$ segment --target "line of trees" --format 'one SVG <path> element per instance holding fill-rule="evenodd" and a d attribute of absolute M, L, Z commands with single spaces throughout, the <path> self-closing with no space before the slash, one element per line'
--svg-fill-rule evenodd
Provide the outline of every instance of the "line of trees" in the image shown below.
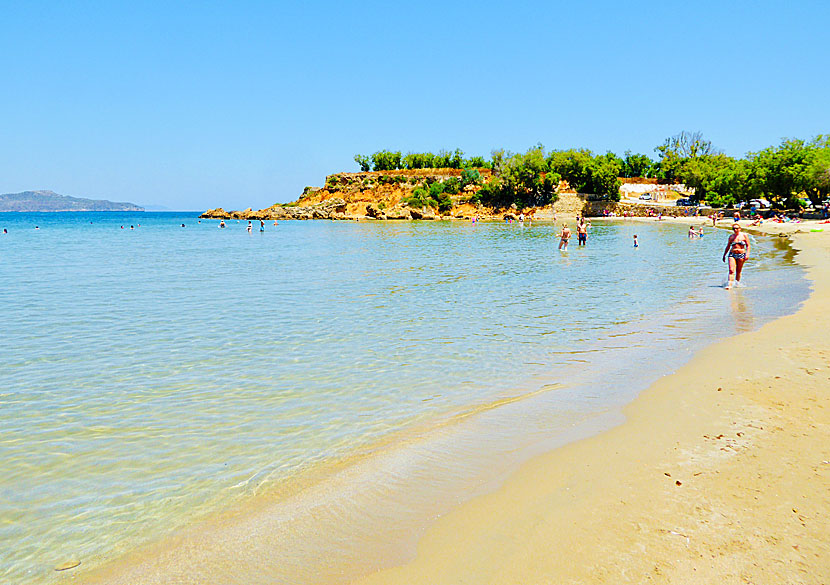
<path fill-rule="evenodd" d="M 560 181 L 564 179 L 573 188 L 579 192 L 594 194 L 603 199 L 618 201 L 619 197 L 621 164 L 613 154 L 595 155 L 590 150 L 564 150 L 547 153 L 542 145 L 538 145 L 523 153 L 514 154 L 501 150 L 492 152 L 492 179 L 478 191 L 477 196 L 482 203 L 498 206 L 515 204 L 519 207 L 542 206 L 557 200 Z"/>
<path fill-rule="evenodd" d="M 372 171 L 381 171 L 419 169 L 444 168 L 460 169 L 465 168 L 490 168 L 491 163 L 480 156 L 465 158 L 462 150 L 456 149 L 452 152 L 441 150 L 437 153 L 409 153 L 402 155 L 401 151 L 394 151 L 382 150 L 369 155 L 356 154 L 353 158 L 363 172 Z"/>
<path fill-rule="evenodd" d="M 647 155 L 628 151 L 621 157 L 611 152 L 597 155 L 586 149 L 553 150 L 547 153 L 541 144 L 517 154 L 499 150 L 492 151 L 489 161 L 479 156 L 466 158 L 460 148 L 452 152 L 402 154 L 398 151 L 380 151 L 370 155 L 356 155 L 355 159 L 362 171 L 434 168 L 465 169 L 465 174 L 481 168 L 492 168 L 492 178 L 476 193 L 476 200 L 492 205 L 540 206 L 556 201 L 559 181 L 565 179 L 577 192 L 594 194 L 604 200 L 619 201 L 620 178 L 646 177 L 681 183 L 695 189 L 695 199 L 719 207 L 763 197 L 779 206 L 796 207 L 805 205 L 808 200 L 817 205 L 830 197 L 830 135 L 819 135 L 811 140 L 785 139 L 779 144 L 737 159 L 724 154 L 698 132 L 684 132 L 667 139 L 654 149 L 658 157 L 654 161 Z M 463 185 L 480 182 L 476 180 L 462 180 Z"/>
<path fill-rule="evenodd" d="M 678 181 L 695 188 L 695 198 L 717 207 L 725 206 L 755 198 L 767 198 L 778 206 L 794 208 L 805 206 L 808 201 L 817 206 L 830 196 L 830 135 L 820 135 L 808 141 L 797 139 L 786 139 L 776 146 L 772 146 L 757 152 L 749 152 L 744 159 L 733 158 L 717 150 L 699 134 L 682 133 L 669 139 L 657 149 L 660 155 L 659 166 L 661 176 Z"/>

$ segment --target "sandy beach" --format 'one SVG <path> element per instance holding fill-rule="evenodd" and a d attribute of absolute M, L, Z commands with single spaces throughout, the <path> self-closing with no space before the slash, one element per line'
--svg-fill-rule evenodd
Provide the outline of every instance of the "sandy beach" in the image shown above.
<path fill-rule="evenodd" d="M 766 224 L 754 232 L 791 235 L 814 290 L 797 314 L 776 320 L 758 330 L 724 340 L 700 352 L 690 363 L 656 383 L 625 409 L 627 421 L 619 427 L 552 452 L 527 463 L 496 492 L 472 500 L 439 519 L 420 542 L 416 558 L 408 564 L 373 574 L 356 582 L 362 585 L 386 584 L 689 583 L 821 584 L 830 582 L 830 269 L 830 228 L 816 224 Z M 740 289 L 723 293 L 734 295 L 736 312 L 740 312 Z M 710 233 L 726 240 L 726 232 Z"/>

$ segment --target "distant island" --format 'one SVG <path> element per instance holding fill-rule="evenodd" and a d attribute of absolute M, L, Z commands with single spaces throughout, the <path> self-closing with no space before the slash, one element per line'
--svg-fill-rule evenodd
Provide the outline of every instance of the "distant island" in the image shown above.
<path fill-rule="evenodd" d="M 133 211 L 142 212 L 146 210 L 142 207 L 128 202 L 114 202 L 106 200 L 98 200 L 61 195 L 49 190 L 40 190 L 38 191 L 27 191 L 19 193 L 0 195 L 0 212 L 55 212 L 76 211 L 80 212 L 91 211 Z"/>

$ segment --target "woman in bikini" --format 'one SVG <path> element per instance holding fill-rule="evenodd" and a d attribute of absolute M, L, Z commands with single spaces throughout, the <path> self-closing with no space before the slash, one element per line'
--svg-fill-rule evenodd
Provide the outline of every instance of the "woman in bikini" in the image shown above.
<path fill-rule="evenodd" d="M 723 260 L 725 263 L 728 253 L 729 257 L 728 265 L 729 269 L 728 282 L 726 288 L 727 290 L 733 287 L 735 282 L 740 283 L 742 270 L 744 264 L 750 253 L 750 243 L 746 234 L 741 232 L 741 226 L 737 223 L 732 226 L 733 232 L 730 236 L 723 254 Z"/>
<path fill-rule="evenodd" d="M 571 236 L 571 231 L 567 224 L 563 224 L 562 230 L 558 237 L 560 237 L 559 250 L 567 251 L 569 240 Z"/>

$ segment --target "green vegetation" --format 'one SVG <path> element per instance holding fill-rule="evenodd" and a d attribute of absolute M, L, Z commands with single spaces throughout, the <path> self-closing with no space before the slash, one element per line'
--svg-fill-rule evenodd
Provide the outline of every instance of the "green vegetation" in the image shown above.
<path fill-rule="evenodd" d="M 724 206 L 761 197 L 768 199 L 777 206 L 802 207 L 805 198 L 817 206 L 830 195 L 830 135 L 820 135 L 809 141 L 797 139 L 785 139 L 777 146 L 771 146 L 761 151 L 748 153 L 745 159 L 736 159 L 719 152 L 698 134 L 683 133 L 669 139 L 656 149 L 660 155 L 658 176 L 679 181 L 696 190 L 696 198 L 715 206 Z"/>
<path fill-rule="evenodd" d="M 548 158 L 551 170 L 559 174 L 576 192 L 594 194 L 605 200 L 616 201 L 620 199 L 619 189 L 621 184 L 618 178 L 622 173 L 624 161 L 610 152 L 604 155 L 595 155 L 589 150 L 572 150 L 553 151 Z"/>
<path fill-rule="evenodd" d="M 631 151 L 626 151 L 622 163 L 622 172 L 621 176 L 625 178 L 642 177 L 650 178 L 655 177 L 658 169 L 655 164 L 647 155 L 641 154 L 632 154 Z"/>
<path fill-rule="evenodd" d="M 355 161 L 360 167 L 361 172 L 366 172 L 370 170 L 370 158 L 367 156 L 358 154 L 353 157 Z"/>
<path fill-rule="evenodd" d="M 414 189 L 411 195 L 403 200 L 404 204 L 410 207 L 418 208 L 422 208 L 427 206 L 437 208 L 441 213 L 445 213 L 452 208 L 452 203 L 451 194 L 457 194 L 459 189 L 459 183 L 457 179 L 449 179 L 445 181 L 430 181 L 428 178 L 424 186 Z"/>
<path fill-rule="evenodd" d="M 778 206 L 797 207 L 808 201 L 818 204 L 830 197 L 830 135 L 820 135 L 811 140 L 789 139 L 739 159 L 724 154 L 698 132 L 683 132 L 667 139 L 654 149 L 659 159 L 626 151 L 622 157 L 610 152 L 598 156 L 586 149 L 551 150 L 548 154 L 540 144 L 519 155 L 499 150 L 492 151 L 490 162 L 477 155 L 466 159 L 462 151 L 431 153 L 410 153 L 403 155 L 398 151 L 378 151 L 370 156 L 356 155 L 355 160 L 364 171 L 436 168 L 463 169 L 461 177 L 442 182 L 381 175 L 377 180 L 382 184 L 393 182 L 419 185 L 408 200 L 415 206 L 429 205 L 438 208 L 449 205 L 449 195 L 455 195 L 469 186 L 480 186 L 469 200 L 497 207 L 516 206 L 525 207 L 546 205 L 556 200 L 560 180 L 565 180 L 576 192 L 592 194 L 603 200 L 619 201 L 620 178 L 645 177 L 681 183 L 695 189 L 695 199 L 718 207 L 764 197 Z M 491 179 L 483 183 L 481 168 L 492 169 Z"/>
<path fill-rule="evenodd" d="M 508 206 L 514 204 L 518 207 L 542 206 L 555 202 L 561 176 L 551 168 L 543 147 L 538 145 L 523 154 L 514 154 L 499 150 L 492 153 L 492 161 L 493 177 L 478 191 L 476 199 L 484 204 L 494 206 Z"/>
<path fill-rule="evenodd" d="M 369 171 L 402 170 L 442 168 L 460 169 L 469 167 L 476 168 L 487 168 L 491 165 L 482 156 L 474 156 L 465 160 L 463 151 L 457 149 L 452 152 L 442 150 L 437 153 L 409 153 L 403 156 L 400 151 L 390 151 L 384 150 L 376 152 L 369 156 L 357 154 L 354 158 L 363 172 Z"/>
<path fill-rule="evenodd" d="M 462 173 L 460 181 L 460 188 L 463 189 L 469 185 L 475 186 L 481 184 L 481 175 L 477 168 L 465 168 Z"/>

